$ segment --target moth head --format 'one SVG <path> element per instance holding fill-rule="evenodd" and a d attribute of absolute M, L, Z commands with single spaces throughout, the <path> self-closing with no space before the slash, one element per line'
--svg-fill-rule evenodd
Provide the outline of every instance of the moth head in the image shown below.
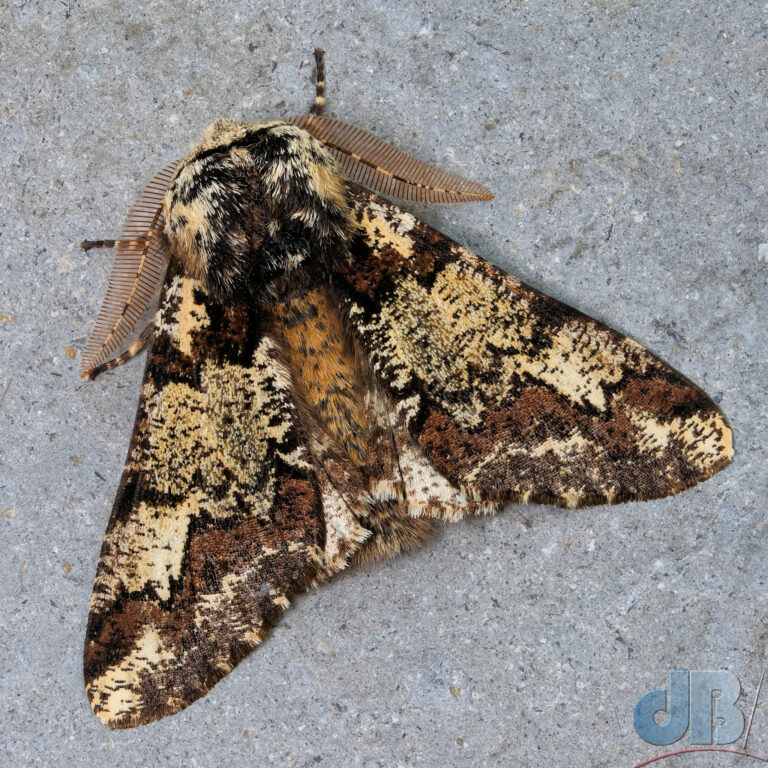
<path fill-rule="evenodd" d="M 323 263 L 344 253 L 351 228 L 351 202 L 344 178 L 326 147 L 301 128 L 284 123 L 242 124 L 229 120 L 217 120 L 205 131 L 199 143 L 180 164 L 164 198 L 165 231 L 172 255 L 183 262 L 189 275 L 201 281 L 206 289 L 220 299 L 254 296 L 305 263 Z"/>

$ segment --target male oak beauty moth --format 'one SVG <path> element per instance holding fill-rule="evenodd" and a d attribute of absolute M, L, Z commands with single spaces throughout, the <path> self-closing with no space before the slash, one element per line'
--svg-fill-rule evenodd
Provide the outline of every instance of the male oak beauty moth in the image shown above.
<path fill-rule="evenodd" d="M 307 116 L 257 125 L 218 119 L 186 158 L 161 170 L 132 207 L 119 241 L 85 241 L 82 247 L 115 246 L 117 254 L 109 289 L 84 357 L 82 374 L 89 379 L 150 346 L 132 440 L 98 564 L 87 630 L 84 670 L 87 693 L 97 716 L 112 727 L 132 727 L 181 710 L 206 692 L 264 638 L 293 595 L 351 565 L 392 556 L 427 539 L 439 521 L 495 512 L 506 502 L 534 502 L 569 507 L 665 497 L 707 478 L 730 462 L 731 432 L 719 409 L 700 389 L 633 341 L 513 278 L 381 197 L 378 193 L 416 201 L 457 202 L 492 198 L 486 188 L 425 165 L 356 128 L 324 116 L 322 52 L 317 51 L 317 96 Z"/>

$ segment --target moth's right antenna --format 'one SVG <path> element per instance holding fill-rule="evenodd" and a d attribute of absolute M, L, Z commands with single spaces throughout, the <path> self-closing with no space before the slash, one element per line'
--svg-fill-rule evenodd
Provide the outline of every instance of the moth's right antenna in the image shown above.
<path fill-rule="evenodd" d="M 326 100 L 324 95 L 325 91 L 325 80 L 324 51 L 319 48 L 315 48 L 314 53 L 316 64 L 316 96 L 309 110 L 309 114 L 322 115 L 325 108 Z"/>
<path fill-rule="evenodd" d="M 138 352 L 149 337 L 142 331 L 139 339 L 130 345 L 134 332 L 141 330 L 151 318 L 146 313 L 154 313 L 155 299 L 164 279 L 169 258 L 168 245 L 164 232 L 163 199 L 179 162 L 173 162 L 163 168 L 146 186 L 128 213 L 119 239 L 84 240 L 80 247 L 87 251 L 93 248 L 116 248 L 117 252 L 110 277 L 108 290 L 81 361 L 81 375 L 85 378 L 92 378 L 100 372 L 126 360 Z M 116 354 L 113 362 L 109 358 Z"/>

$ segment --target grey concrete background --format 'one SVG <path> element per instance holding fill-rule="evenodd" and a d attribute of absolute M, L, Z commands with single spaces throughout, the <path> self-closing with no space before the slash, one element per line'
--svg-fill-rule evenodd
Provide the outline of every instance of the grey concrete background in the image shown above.
<path fill-rule="evenodd" d="M 0 763 L 15 766 L 279 765 L 284 766 L 630 766 L 660 751 L 642 742 L 632 728 L 632 706 L 647 689 L 665 687 L 670 668 L 729 669 L 741 678 L 746 711 L 766 662 L 768 550 L 766 523 L 768 203 L 768 4 L 756 2 L 594 0 L 590 2 L 391 2 L 149 3 L 142 9 L 115 2 L 14 2 L 0 4 L 0 475 Z M 327 49 L 329 111 L 426 160 L 488 184 L 498 195 L 491 204 L 417 210 L 418 215 L 519 277 L 634 337 L 704 387 L 722 406 L 736 433 L 734 465 L 697 489 L 659 502 L 577 510 L 511 507 L 501 516 L 446 526 L 429 547 L 391 562 L 350 573 L 298 599 L 265 644 L 204 698 L 179 715 L 137 730 L 111 733 L 92 716 L 81 685 L 82 642 L 96 560 L 128 444 L 143 367 L 140 360 L 86 385 L 77 377 L 78 358 L 105 289 L 111 258 L 108 252 L 81 253 L 75 245 L 85 237 L 114 236 L 142 184 L 164 163 L 183 154 L 211 120 L 223 116 L 257 121 L 303 111 L 312 98 L 312 45 Z M 752 727 L 750 750 L 768 755 L 768 694 L 765 690 Z M 710 756 L 707 765 L 741 765 L 736 757 Z"/>

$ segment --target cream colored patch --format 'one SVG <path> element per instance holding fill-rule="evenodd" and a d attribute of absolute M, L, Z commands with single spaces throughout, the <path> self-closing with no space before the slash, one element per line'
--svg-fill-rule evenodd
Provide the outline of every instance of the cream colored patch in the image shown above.
<path fill-rule="evenodd" d="M 192 496 L 176 507 L 162 507 L 150 508 L 144 503 L 140 504 L 134 516 L 124 527 L 119 546 L 124 547 L 119 556 L 123 583 L 129 591 L 141 591 L 146 584 L 153 587 L 162 601 L 171 597 L 170 580 L 180 578 L 189 523 L 192 516 L 199 514 L 198 498 Z"/>
<path fill-rule="evenodd" d="M 525 358 L 519 351 L 531 339 L 534 321 L 527 300 L 500 296 L 495 286 L 481 276 L 453 262 L 438 273 L 430 290 L 425 289 L 412 275 L 403 275 L 391 300 L 382 305 L 380 313 L 367 325 L 361 324 L 361 331 L 375 335 L 377 345 L 372 354 L 374 366 L 388 374 L 395 389 L 405 389 L 414 377 L 426 383 L 436 400 L 462 427 L 480 427 L 485 407 L 497 404 L 508 395 L 513 377 L 520 375 Z M 489 352 L 490 348 L 508 350 L 503 367 L 499 369 L 498 353 Z M 484 371 L 494 374 L 488 377 L 476 376 Z"/>
<path fill-rule="evenodd" d="M 577 405 L 590 404 L 600 411 L 605 411 L 606 401 L 602 386 L 620 381 L 623 375 L 621 366 L 625 363 L 626 357 L 615 337 L 591 323 L 584 325 L 583 321 L 568 323 L 555 334 L 549 347 L 541 352 L 540 356 L 533 358 L 528 356 L 506 361 L 505 369 L 511 367 L 521 373 L 526 373 L 554 387 L 561 394 Z"/>
<path fill-rule="evenodd" d="M 313 468 L 311 463 L 307 459 L 307 452 L 303 446 L 299 446 L 295 448 L 290 453 L 277 451 L 277 455 L 288 465 L 296 467 L 310 470 Z"/>
<path fill-rule="evenodd" d="M 527 298 L 500 295 L 497 288 L 483 276 L 465 267 L 458 262 L 454 262 L 441 271 L 435 281 L 431 296 L 442 317 L 451 321 L 449 341 L 460 345 L 454 354 L 466 355 L 473 364 L 487 363 L 487 345 L 506 349 L 517 349 L 532 338 L 535 319 L 530 311 L 530 304 Z"/>
<path fill-rule="evenodd" d="M 211 192 L 221 189 L 220 185 L 214 183 L 200 190 L 186 203 L 181 202 L 181 196 L 178 191 L 169 190 L 164 199 L 165 233 L 171 243 L 174 255 L 183 261 L 189 274 L 199 280 L 204 279 L 208 267 L 207 262 L 210 244 L 211 220 L 216 214 L 210 200 Z M 182 190 L 198 177 L 201 172 L 199 163 L 191 163 L 182 170 L 178 177 L 180 186 Z M 199 243 L 196 238 L 201 238 Z"/>
<path fill-rule="evenodd" d="M 696 414 L 687 419 L 678 418 L 667 422 L 662 422 L 650 416 L 646 412 L 627 409 L 627 416 L 638 431 L 637 447 L 643 452 L 660 455 L 673 443 L 682 448 L 687 460 L 699 471 L 706 472 L 712 465 L 732 457 L 732 434 L 719 413 L 711 414 L 706 419 Z"/>
<path fill-rule="evenodd" d="M 332 204 L 341 210 L 347 209 L 346 194 L 343 178 L 337 168 L 336 163 L 320 142 L 313 140 L 326 157 L 325 162 L 310 161 L 307 156 L 307 169 L 309 173 L 310 188 L 325 205 Z"/>
<path fill-rule="evenodd" d="M 123 586 L 130 591 L 140 591 L 147 585 L 155 589 L 160 599 L 167 600 L 170 596 L 170 578 L 180 578 L 189 524 L 192 516 L 199 513 L 199 495 L 193 495 L 175 507 L 151 507 L 142 502 L 123 525 L 116 527 L 105 535 L 105 544 L 109 549 L 102 559 L 110 567 L 98 569 L 91 601 L 91 611 L 97 613 L 112 603 Z"/>
<path fill-rule="evenodd" d="M 543 442 L 529 449 L 530 455 L 535 458 L 551 452 L 563 462 L 569 461 L 573 461 L 574 457 L 586 452 L 595 452 L 600 449 L 595 443 L 589 440 L 582 434 L 575 432 L 565 439 L 550 438 Z"/>
<path fill-rule="evenodd" d="M 581 490 L 572 488 L 563 490 L 560 496 L 566 507 L 573 509 L 577 508 L 581 505 L 584 493 Z"/>
<path fill-rule="evenodd" d="M 149 420 L 147 440 L 148 446 L 144 458 L 144 469 L 151 487 L 160 492 L 184 494 L 191 488 L 192 479 L 198 468 L 201 458 L 212 450 L 210 435 L 204 424 L 205 393 L 184 383 L 170 382 L 154 394 L 154 398 L 146 403 Z"/>
<path fill-rule="evenodd" d="M 108 548 L 91 602 L 94 612 L 111 603 L 123 583 L 131 591 L 138 591 L 150 583 L 162 598 L 169 597 L 169 579 L 178 577 L 190 518 L 203 511 L 215 518 L 225 518 L 240 508 L 243 499 L 253 517 L 268 515 L 274 500 L 276 477 L 264 471 L 274 445 L 281 445 L 292 426 L 292 413 L 280 388 L 290 386 L 288 375 L 270 355 L 275 344 L 265 337 L 254 352 L 251 368 L 207 362 L 201 367 L 199 387 L 171 381 L 158 391 L 148 383 L 143 392 L 148 424 L 142 446 L 130 458 L 129 465 L 140 466 L 148 486 L 156 491 L 185 498 L 177 507 L 151 507 L 141 503 L 122 526 L 116 526 L 106 538 Z M 279 453 L 284 460 L 298 467 L 309 467 L 304 449 Z M 253 480 L 263 476 L 261 484 Z"/>
<path fill-rule="evenodd" d="M 375 479 L 370 482 L 370 492 L 371 496 L 374 500 L 386 502 L 389 501 L 400 501 L 404 499 L 404 484 L 402 481 L 389 479 Z"/>
<path fill-rule="evenodd" d="M 155 670 L 175 661 L 175 655 L 163 645 L 162 638 L 154 627 L 149 626 L 138 640 L 133 650 L 122 659 L 118 665 L 109 667 L 104 674 L 87 685 L 87 691 L 96 715 L 104 722 L 118 721 L 127 715 L 134 717 L 141 712 L 142 700 L 139 687 L 142 677 L 150 676 Z"/>
<path fill-rule="evenodd" d="M 175 276 L 168 290 L 166 298 L 166 306 L 157 313 L 155 319 L 156 332 L 168 336 L 173 339 L 180 351 L 189 356 L 191 350 L 192 334 L 200 331 L 209 326 L 210 321 L 204 305 L 196 302 L 194 295 L 195 290 L 200 288 L 200 283 L 196 280 L 179 276 Z"/>
<path fill-rule="evenodd" d="M 210 326 L 210 319 L 203 305 L 195 301 L 194 292 L 198 285 L 194 280 L 184 279 L 181 291 L 181 304 L 178 312 L 175 333 L 179 350 L 186 355 L 191 355 L 192 334 Z"/>
<path fill-rule="evenodd" d="M 466 507 L 468 503 L 467 497 L 447 481 L 445 477 L 438 473 L 424 456 L 422 452 L 418 450 L 410 443 L 403 443 L 398 439 L 399 462 L 406 490 L 406 501 L 408 505 L 409 513 L 419 513 L 425 508 L 435 506 L 461 509 Z"/>
<path fill-rule="evenodd" d="M 550 438 L 534 446 L 518 443 L 501 444 L 494 446 L 493 451 L 489 452 L 468 476 L 467 480 L 472 483 L 486 468 L 506 459 L 523 455 L 537 458 L 551 452 L 565 464 L 574 461 L 578 455 L 587 452 L 599 451 L 599 446 L 578 433 L 574 433 L 566 439 Z"/>
<path fill-rule="evenodd" d="M 346 567 L 349 557 L 371 533 L 360 525 L 340 494 L 328 480 L 320 486 L 326 537 L 323 555 L 323 571 L 329 576 Z"/>
<path fill-rule="evenodd" d="M 264 377 L 274 371 L 274 362 L 268 355 L 269 340 L 264 340 L 254 354 L 253 367 L 247 368 L 227 363 L 205 363 L 201 368 L 199 388 L 172 382 L 163 387 L 147 405 L 150 422 L 144 466 L 148 481 L 159 492 L 185 495 L 192 487 L 193 478 L 199 470 L 208 486 L 229 485 L 229 493 L 222 499 L 205 498 L 206 511 L 212 514 L 226 514 L 233 508 L 235 492 L 248 490 L 246 498 L 255 514 L 267 511 L 272 501 L 274 478 L 254 490 L 252 480 L 261 474 L 270 449 L 270 441 L 281 444 L 292 425 L 289 411 L 280 393 L 265 389 Z"/>
<path fill-rule="evenodd" d="M 674 434 L 679 430 L 680 424 L 679 419 L 667 423 L 663 423 L 648 416 L 647 412 L 628 410 L 628 417 L 638 431 L 636 443 L 638 448 L 641 452 L 659 454 L 667 448 Z"/>
<path fill-rule="evenodd" d="M 300 221 L 308 227 L 313 227 L 316 225 L 318 216 L 316 208 L 307 207 L 298 210 L 291 215 L 291 219 Z"/>
<path fill-rule="evenodd" d="M 376 249 L 383 242 L 394 248 L 406 259 L 410 260 L 412 256 L 412 239 L 406 235 L 412 227 L 408 227 L 407 221 L 398 221 L 397 217 L 391 222 L 386 220 L 387 210 L 372 200 L 364 209 L 361 223 L 367 234 L 367 241 Z"/>
<path fill-rule="evenodd" d="M 393 218 L 392 224 L 396 233 L 400 236 L 404 236 L 413 230 L 418 220 L 409 212 L 401 211 L 400 214 Z"/>

